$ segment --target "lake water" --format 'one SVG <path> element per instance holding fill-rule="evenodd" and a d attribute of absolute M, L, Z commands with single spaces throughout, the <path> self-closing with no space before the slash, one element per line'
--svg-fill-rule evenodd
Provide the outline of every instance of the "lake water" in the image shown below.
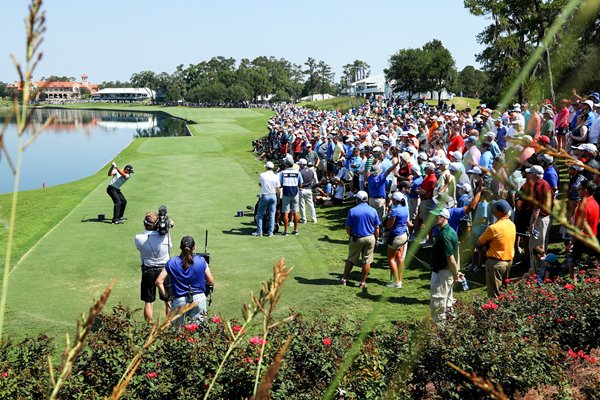
<path fill-rule="evenodd" d="M 93 174 L 110 161 L 134 139 L 140 137 L 184 136 L 188 134 L 183 121 L 159 114 L 84 110 L 43 109 L 33 110 L 32 125 L 39 126 L 50 117 L 54 117 L 54 123 L 40 134 L 23 152 L 19 190 L 36 189 L 74 181 Z M 3 151 L 0 155 L 0 193 L 13 192 L 14 177 L 6 155 Z M 17 145 L 18 141 L 15 124 L 9 124 L 4 136 L 4 146 L 10 156 L 12 163 L 16 165 Z M 24 132 L 24 143 L 31 137 L 31 130 Z"/>

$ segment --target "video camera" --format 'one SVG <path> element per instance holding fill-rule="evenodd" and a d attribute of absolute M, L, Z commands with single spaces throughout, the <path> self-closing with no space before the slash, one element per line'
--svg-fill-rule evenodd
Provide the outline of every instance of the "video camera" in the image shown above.
<path fill-rule="evenodd" d="M 169 218 L 167 214 L 167 206 L 161 205 L 158 210 L 157 216 L 157 220 L 155 226 L 156 231 L 161 235 L 168 235 L 169 231 L 173 226 L 173 222 Z"/>

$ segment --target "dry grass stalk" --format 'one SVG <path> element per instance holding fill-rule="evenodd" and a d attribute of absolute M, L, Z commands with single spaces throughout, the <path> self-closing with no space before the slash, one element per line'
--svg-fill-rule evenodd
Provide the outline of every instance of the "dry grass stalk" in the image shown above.
<path fill-rule="evenodd" d="M 85 313 L 81 315 L 81 319 L 77 321 L 77 325 L 75 341 L 72 348 L 70 344 L 69 334 L 66 335 L 66 345 L 62 356 L 62 360 L 60 370 L 60 374 L 57 380 L 53 379 L 55 375 L 52 366 L 51 360 L 49 358 L 50 382 L 52 389 L 49 399 L 56 399 L 61 389 L 70 375 L 76 359 L 83 349 L 87 337 L 91 331 L 94 322 L 96 318 L 100 313 L 106 304 L 116 280 L 115 277 L 101 296 L 90 309 L 86 319 Z"/>
<path fill-rule="evenodd" d="M 470 373 L 462 369 L 451 362 L 446 363 L 456 370 L 469 380 L 476 386 L 485 392 L 491 399 L 496 400 L 508 400 L 508 398 L 500 385 L 496 386 L 490 381 L 484 378 L 480 377 L 474 372 Z"/>
<path fill-rule="evenodd" d="M 284 344 L 280 349 L 275 359 L 270 366 L 267 372 L 263 378 L 256 392 L 255 396 L 250 399 L 259 400 L 268 398 L 268 393 L 276 377 L 284 357 L 284 355 L 287 350 L 288 349 L 292 339 L 292 337 L 290 334 Z"/>

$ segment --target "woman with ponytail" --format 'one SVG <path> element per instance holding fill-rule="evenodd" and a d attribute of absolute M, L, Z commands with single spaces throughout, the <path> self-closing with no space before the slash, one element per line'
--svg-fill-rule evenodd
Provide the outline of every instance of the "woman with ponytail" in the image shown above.
<path fill-rule="evenodd" d="M 175 321 L 175 326 L 190 322 L 199 323 L 207 312 L 206 298 L 205 294 L 207 286 L 214 284 L 214 279 L 204 258 L 194 253 L 195 249 L 195 240 L 190 236 L 186 236 L 182 238 L 180 245 L 181 255 L 170 259 L 156 280 L 156 284 L 161 294 L 165 294 L 164 282 L 167 276 L 170 278 L 172 294 L 173 295 L 171 307 L 172 313 L 178 313 L 180 308 L 190 303 L 195 303 L 196 306 L 185 313 L 182 317 Z"/>
<path fill-rule="evenodd" d="M 393 193 L 392 198 L 392 206 L 390 214 L 388 218 L 386 228 L 390 233 L 388 243 L 387 254 L 393 280 L 385 286 L 397 288 L 402 288 L 402 282 L 404 266 L 405 250 L 409 235 L 408 228 L 412 228 L 412 224 L 409 220 L 409 211 L 406 197 L 402 192 L 398 191 Z"/>

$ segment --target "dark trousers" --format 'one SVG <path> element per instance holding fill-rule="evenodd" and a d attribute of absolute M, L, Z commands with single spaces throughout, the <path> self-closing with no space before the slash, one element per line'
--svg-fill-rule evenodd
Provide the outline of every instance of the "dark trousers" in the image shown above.
<path fill-rule="evenodd" d="M 111 198 L 114 204 L 113 215 L 112 221 L 114 222 L 123 217 L 127 203 L 126 199 L 120 190 L 109 185 L 107 188 L 107 193 Z"/>

